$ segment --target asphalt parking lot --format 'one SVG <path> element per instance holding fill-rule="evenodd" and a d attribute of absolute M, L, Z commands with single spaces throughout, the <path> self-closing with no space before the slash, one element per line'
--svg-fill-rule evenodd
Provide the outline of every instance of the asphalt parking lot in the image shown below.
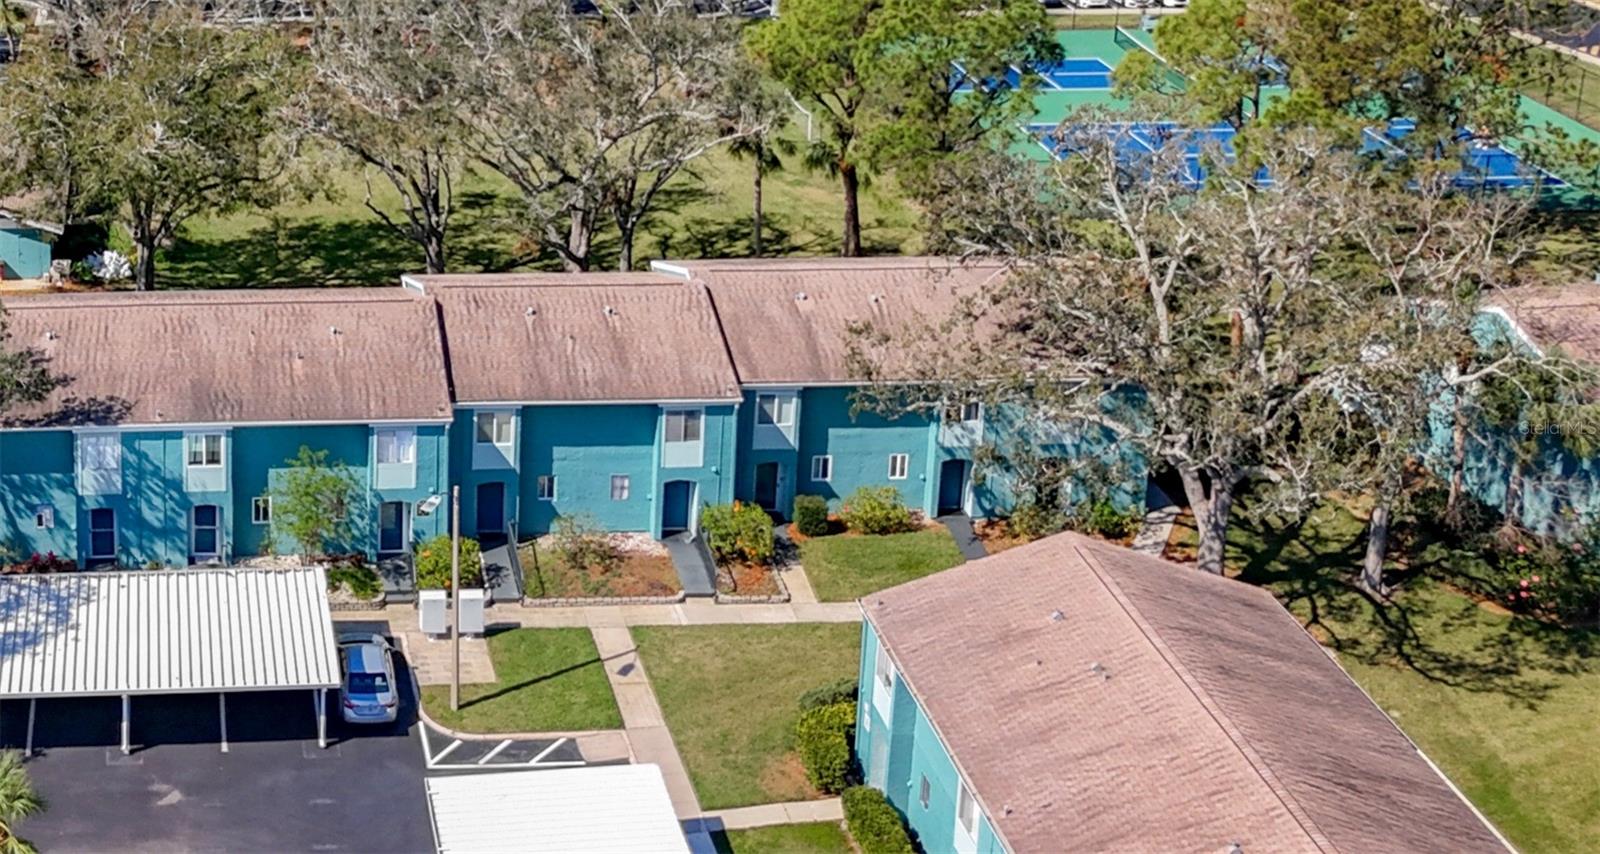
<path fill-rule="evenodd" d="M 35 713 L 33 755 L 26 766 L 50 808 L 16 828 L 42 851 L 341 851 L 426 852 L 434 849 L 423 781 L 424 759 L 419 740 L 409 671 L 402 666 L 397 676 L 404 699 L 398 723 L 386 726 L 350 726 L 340 720 L 335 691 L 329 694 L 327 749 L 317 747 L 313 692 L 236 693 L 227 696 L 228 753 L 222 753 L 218 696 L 209 694 L 138 697 L 132 701 L 132 754 L 124 757 L 119 750 L 119 701 L 115 698 L 39 701 Z M 0 701 L 0 745 L 20 750 L 26 736 L 28 702 Z"/>

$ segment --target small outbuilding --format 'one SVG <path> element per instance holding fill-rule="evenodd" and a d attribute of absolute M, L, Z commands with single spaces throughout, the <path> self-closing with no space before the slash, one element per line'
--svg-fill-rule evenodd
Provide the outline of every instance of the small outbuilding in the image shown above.
<path fill-rule="evenodd" d="M 122 711 L 120 739 L 123 753 L 130 752 L 131 698 L 136 695 L 218 693 L 225 741 L 227 695 L 248 692 L 298 690 L 313 692 L 320 744 L 326 745 L 326 692 L 340 684 L 340 668 L 322 567 L 289 569 L 217 569 L 92 572 L 0 576 L 0 700 L 87 697 L 120 697 Z M 28 742 L 31 750 L 33 713 L 30 709 Z"/>
<path fill-rule="evenodd" d="M 0 211 L 0 279 L 42 279 L 48 274 L 52 257 L 52 238 L 60 233 L 58 229 L 48 225 L 20 220 Z"/>

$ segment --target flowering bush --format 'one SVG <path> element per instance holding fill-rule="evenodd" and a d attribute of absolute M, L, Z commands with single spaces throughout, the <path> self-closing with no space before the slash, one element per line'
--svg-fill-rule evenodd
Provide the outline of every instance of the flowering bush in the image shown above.
<path fill-rule="evenodd" d="M 713 555 L 719 562 L 738 561 L 761 565 L 767 564 L 773 558 L 775 549 L 772 518 L 765 511 L 755 504 L 736 501 L 729 504 L 707 505 L 700 513 L 700 529 Z"/>
<path fill-rule="evenodd" d="M 68 572 L 76 570 L 77 566 L 75 562 L 69 559 L 58 555 L 52 551 L 44 554 L 34 553 L 25 561 L 13 564 L 7 568 L 7 572 L 22 574 L 34 574 Z"/>
<path fill-rule="evenodd" d="M 107 249 L 101 252 L 93 253 L 85 258 L 85 263 L 94 277 L 99 281 L 108 283 L 124 282 L 132 277 L 131 263 L 127 257 L 116 251 Z"/>
<path fill-rule="evenodd" d="M 1488 557 L 1489 571 L 1481 583 L 1480 592 L 1495 599 L 1514 611 L 1569 622 L 1588 622 L 1600 617 L 1600 539 L 1592 536 L 1583 541 L 1577 541 L 1564 545 L 1541 540 L 1525 539 L 1497 547 Z"/>

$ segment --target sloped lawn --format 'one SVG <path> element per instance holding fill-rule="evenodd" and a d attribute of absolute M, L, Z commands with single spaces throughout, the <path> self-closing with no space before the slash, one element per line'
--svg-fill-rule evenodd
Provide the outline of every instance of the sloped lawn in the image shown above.
<path fill-rule="evenodd" d="M 807 539 L 799 544 L 801 563 L 814 590 L 821 601 L 847 601 L 956 566 L 962 562 L 960 551 L 948 531 L 941 526 L 905 533 L 878 536 L 843 534 Z"/>
<path fill-rule="evenodd" d="M 714 809 L 821 797 L 809 786 L 794 750 L 793 729 L 799 715 L 798 700 L 806 691 L 858 674 L 861 626 L 854 624 L 752 625 L 634 627 L 631 632 L 667 722 L 703 807 Z"/>

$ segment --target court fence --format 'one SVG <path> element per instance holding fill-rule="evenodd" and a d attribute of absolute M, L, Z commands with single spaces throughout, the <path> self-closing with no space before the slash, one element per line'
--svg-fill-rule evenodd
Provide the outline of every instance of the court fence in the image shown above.
<path fill-rule="evenodd" d="M 1558 72 L 1543 84 L 1537 84 L 1525 90 L 1525 94 L 1593 129 L 1600 130 L 1600 66 L 1564 54 L 1559 56 Z"/>

